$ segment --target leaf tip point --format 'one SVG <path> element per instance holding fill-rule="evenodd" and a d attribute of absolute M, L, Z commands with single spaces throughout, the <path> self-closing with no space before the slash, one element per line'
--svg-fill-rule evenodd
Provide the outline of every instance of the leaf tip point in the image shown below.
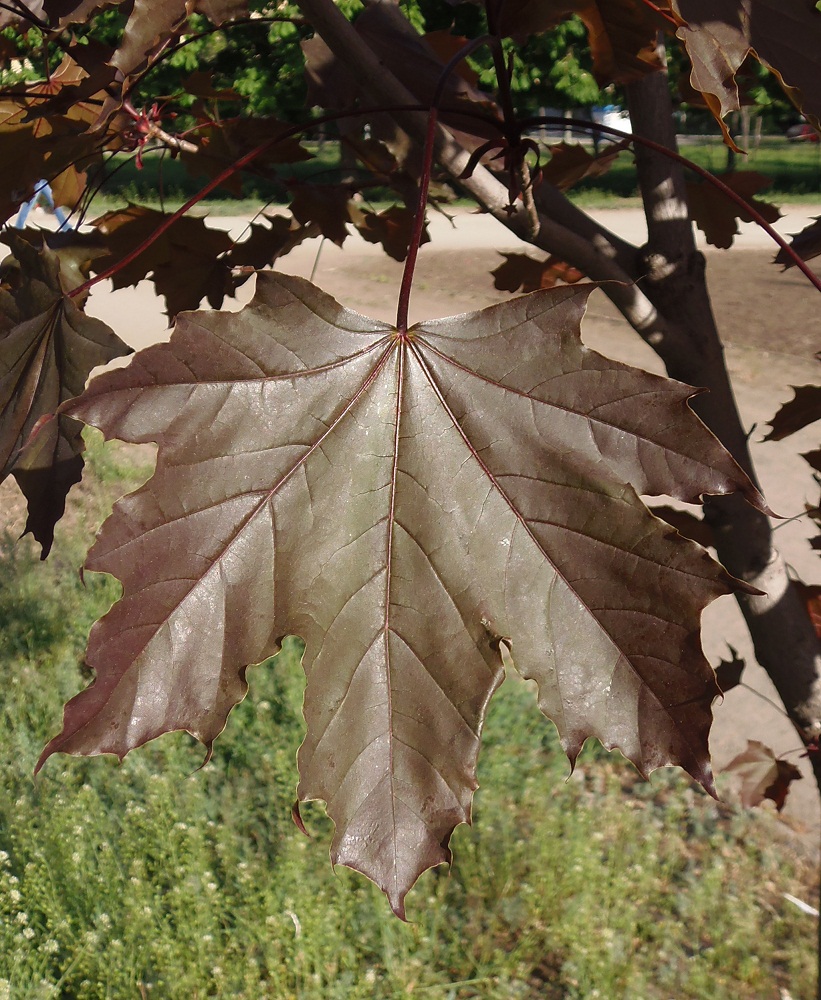
<path fill-rule="evenodd" d="M 307 829 L 302 818 L 301 813 L 299 800 L 297 798 L 294 802 L 291 808 L 291 817 L 294 824 L 300 832 L 309 839 L 312 839 L 311 835 Z"/>
<path fill-rule="evenodd" d="M 410 923 L 406 915 L 405 904 L 405 893 L 401 893 L 399 896 L 395 897 L 390 893 L 385 890 L 386 894 L 391 909 L 395 916 L 401 921 L 406 924 Z"/>
<path fill-rule="evenodd" d="M 33 773 L 33 777 L 37 778 L 49 757 L 52 755 L 47 746 L 42 752 L 36 763 Z"/>
<path fill-rule="evenodd" d="M 206 767 L 210 762 L 213 756 L 213 740 L 209 740 L 203 743 L 205 750 L 205 755 L 202 761 L 189 775 L 190 778 Z M 120 758 L 121 763 L 123 758 Z"/>

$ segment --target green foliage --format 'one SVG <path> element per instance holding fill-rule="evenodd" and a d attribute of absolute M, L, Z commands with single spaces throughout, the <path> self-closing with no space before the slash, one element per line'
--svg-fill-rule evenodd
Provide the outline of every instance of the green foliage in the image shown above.
<path fill-rule="evenodd" d="M 158 203 L 159 198 L 177 206 L 197 193 L 203 187 L 203 178 L 192 174 L 179 159 L 174 159 L 160 152 L 143 157 L 142 169 L 138 169 L 133 157 L 127 154 L 120 154 L 115 157 L 110 168 L 112 175 L 99 202 L 95 200 L 90 217 L 94 217 L 100 203 L 105 199 L 118 199 L 118 204 L 128 201 L 142 203 L 150 202 Z M 315 177 L 327 183 L 338 180 L 342 173 L 338 142 L 329 141 L 322 144 L 309 143 L 306 148 L 312 153 L 312 159 L 280 166 L 277 179 L 244 176 L 242 187 L 242 198 L 254 202 L 254 212 L 264 203 L 285 204 L 293 198 L 286 185 L 291 180 L 309 180 Z M 224 200 L 227 192 L 219 188 L 212 197 Z"/>
<path fill-rule="evenodd" d="M 190 108 L 196 103 L 191 95 L 185 94 L 184 80 L 195 71 L 212 73 L 214 89 L 232 88 L 241 95 L 242 101 L 220 101 L 219 113 L 222 118 L 240 114 L 258 116 L 273 115 L 287 121 L 298 121 L 304 118 L 305 90 L 301 52 L 298 42 L 306 32 L 288 21 L 268 23 L 263 20 L 238 26 L 228 31 L 213 32 L 182 47 L 148 76 L 141 90 L 145 98 L 171 96 L 184 107 Z M 294 5 L 277 6 L 276 16 L 298 18 L 299 14 Z M 202 31 L 210 25 L 203 17 L 197 23 Z"/>
<path fill-rule="evenodd" d="M 162 192 L 166 206 L 176 208 L 200 189 L 202 181 L 191 176 L 179 161 L 166 156 L 153 155 L 144 157 L 143 170 L 137 170 L 133 157 L 124 156 L 116 163 L 119 167 L 101 196 L 93 202 L 90 217 L 127 201 L 159 206 L 158 193 Z M 773 186 L 766 197 L 774 199 L 821 192 L 821 144 L 791 143 L 784 139 L 766 139 L 736 166 L 740 169 L 754 169 L 773 179 Z M 568 192 L 570 199 L 589 207 L 598 207 L 612 198 L 622 199 L 638 196 L 634 159 L 628 154 L 618 158 L 606 174 L 580 183 Z M 222 214 L 238 214 L 259 209 L 261 203 L 284 204 L 291 199 L 284 184 L 247 176 L 243 182 L 243 199 L 251 204 L 226 202 L 224 193 L 217 192 L 205 201 L 211 212 L 218 203 Z M 314 159 L 281 167 L 283 176 L 305 181 L 315 176 L 328 184 L 342 177 L 338 143 L 330 141 L 322 145 L 308 144 Z M 683 152 L 700 166 L 721 173 L 727 166 L 727 149 L 716 136 L 716 141 L 685 145 Z M 371 200 L 381 201 L 390 194 L 387 189 L 371 192 Z"/>
<path fill-rule="evenodd" d="M 540 107 L 556 107 L 570 110 L 597 104 L 612 103 L 612 96 L 608 98 L 596 82 L 592 73 L 592 61 L 585 27 L 578 17 L 572 17 L 551 31 L 531 37 L 519 51 L 513 81 L 514 92 L 520 93 L 519 103 L 535 111 Z"/>
<path fill-rule="evenodd" d="M 821 144 L 790 143 L 785 139 L 766 139 L 756 148 L 752 148 L 747 157 L 735 156 L 736 169 L 755 170 L 770 178 L 774 184 L 765 193 L 766 199 L 775 201 L 797 195 L 816 194 L 821 190 Z M 638 196 L 638 189 L 634 160 L 628 155 L 621 155 L 603 176 L 583 181 L 568 193 L 572 199 L 587 204 L 591 192 L 620 198 Z M 698 165 L 719 174 L 728 168 L 728 148 L 716 137 L 714 141 L 684 144 L 681 148 L 682 153 Z"/>

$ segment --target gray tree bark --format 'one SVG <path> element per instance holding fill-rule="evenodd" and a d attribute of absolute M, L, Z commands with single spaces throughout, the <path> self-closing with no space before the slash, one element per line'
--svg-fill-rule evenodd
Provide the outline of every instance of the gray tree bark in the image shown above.
<path fill-rule="evenodd" d="M 672 318 L 691 347 L 684 357 L 669 355 L 662 341 L 654 346 L 672 377 L 711 390 L 693 400 L 694 408 L 755 482 L 755 473 L 744 429 L 737 410 L 706 283 L 704 259 L 696 247 L 687 209 L 685 182 L 682 165 L 640 145 L 636 150 L 638 178 L 647 220 L 648 242 L 639 252 L 642 288 L 661 314 Z M 789 578 L 783 560 L 775 547 L 769 519 L 736 497 L 710 498 L 705 505 L 705 516 L 713 528 L 718 556 L 730 573 L 764 592 L 763 596 L 736 594 L 752 638 L 757 659 L 770 676 L 799 735 L 806 741 L 821 732 L 821 647 L 805 607 Z M 675 150 L 673 111 L 666 75 L 657 72 L 628 86 L 629 111 L 635 132 Z M 815 770 L 821 788 L 821 770 Z"/>

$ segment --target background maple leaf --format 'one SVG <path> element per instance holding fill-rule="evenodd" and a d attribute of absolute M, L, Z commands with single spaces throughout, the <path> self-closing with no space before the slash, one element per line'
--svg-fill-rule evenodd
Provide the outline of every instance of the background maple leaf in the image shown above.
<path fill-rule="evenodd" d="M 55 524 L 63 514 L 67 492 L 80 479 L 83 465 L 81 423 L 64 415 L 50 421 L 61 403 L 81 393 L 91 369 L 132 351 L 103 322 L 87 316 L 66 294 L 77 283 L 77 262 L 70 256 L 64 269 L 59 256 L 44 245 L 38 248 L 13 232 L 4 235 L 14 254 L 5 260 L 0 278 L 0 472 L 0 482 L 12 473 L 29 502 L 26 532 L 32 532 L 46 557 L 51 546 Z"/>

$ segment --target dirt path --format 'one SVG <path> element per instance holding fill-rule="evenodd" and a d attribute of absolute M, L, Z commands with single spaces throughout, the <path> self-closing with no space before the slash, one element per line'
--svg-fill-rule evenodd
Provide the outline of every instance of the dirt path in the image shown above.
<path fill-rule="evenodd" d="M 818 501 L 818 489 L 799 453 L 818 446 L 818 425 L 782 443 L 762 443 L 761 426 L 791 394 L 789 386 L 817 382 L 821 373 L 813 355 L 821 346 L 821 300 L 801 275 L 793 271 L 784 274 L 771 263 L 774 252 L 766 236 L 754 226 L 742 226 L 743 234 L 731 252 L 708 250 L 708 274 L 743 420 L 751 430 L 752 445 L 764 491 L 773 509 L 786 516 L 802 513 L 804 500 Z M 498 251 L 524 248 L 489 217 L 460 213 L 453 228 L 443 219 L 434 220 L 434 243 L 421 251 L 411 306 L 411 321 L 472 310 L 509 297 L 493 288 L 489 272 L 501 262 Z M 705 614 L 705 648 L 713 664 L 726 655 L 728 641 L 748 663 L 745 680 L 757 693 L 738 687 L 717 707 L 712 746 L 718 769 L 744 748 L 748 738 L 761 739 L 779 753 L 794 749 L 798 741 L 788 722 L 766 698 L 778 701 L 769 679 L 754 662 L 742 618 L 732 598 L 722 598 Z M 307 276 L 316 268 L 315 282 L 350 307 L 388 321 L 394 317 L 402 267 L 356 237 L 342 250 L 326 242 L 320 251 L 315 240 L 283 260 L 283 270 Z M 91 296 L 90 310 L 110 323 L 132 345 L 138 348 L 168 337 L 164 316 L 148 282 L 138 288 Z M 623 322 L 602 294 L 593 295 L 583 329 L 588 345 L 616 359 L 661 372 L 658 359 Z M 821 583 L 821 561 L 808 547 L 809 526 L 802 520 L 784 524 L 778 532 L 780 546 L 789 563 L 806 582 Z M 789 824 L 816 831 L 821 824 L 821 810 L 811 777 L 794 786 L 783 815 Z M 617 210 L 598 214 L 608 227 L 636 243 L 644 240 L 643 216 L 636 210 Z M 777 226 L 783 234 L 796 232 L 821 211 L 821 207 L 802 206 L 788 213 Z M 215 218 L 212 222 L 238 235 L 248 220 Z M 721 788 L 732 798 L 733 781 L 723 778 Z M 250 281 L 233 309 L 250 297 Z"/>

